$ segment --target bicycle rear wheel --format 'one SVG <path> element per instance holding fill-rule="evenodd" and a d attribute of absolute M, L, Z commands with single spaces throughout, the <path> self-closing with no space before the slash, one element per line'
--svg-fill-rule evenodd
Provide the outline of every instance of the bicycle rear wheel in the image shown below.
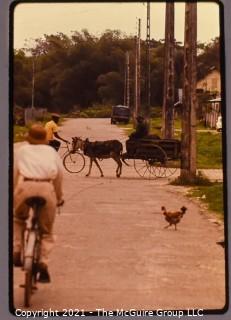
<path fill-rule="evenodd" d="M 36 236 L 35 232 L 30 231 L 28 235 L 28 238 L 26 243 L 25 250 L 24 255 L 25 253 L 24 262 L 25 279 L 24 292 L 24 304 L 25 308 L 30 306 L 32 291 L 33 293 L 33 282 L 34 262 L 34 255 L 36 240 Z"/>
<path fill-rule="evenodd" d="M 63 160 L 63 164 L 65 169 L 70 173 L 78 173 L 82 171 L 85 166 L 85 158 L 81 153 L 77 152 L 73 153 L 71 152 L 67 154 L 66 154 Z"/>
<path fill-rule="evenodd" d="M 24 306 L 26 307 L 30 307 L 31 303 L 31 297 L 33 288 L 32 277 L 32 267 L 31 270 L 27 270 L 25 273 L 25 282 L 24 299 Z"/>

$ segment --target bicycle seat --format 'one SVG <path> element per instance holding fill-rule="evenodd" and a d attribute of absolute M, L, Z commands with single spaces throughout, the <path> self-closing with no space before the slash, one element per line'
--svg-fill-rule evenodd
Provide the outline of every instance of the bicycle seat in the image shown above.
<path fill-rule="evenodd" d="M 43 198 L 38 196 L 33 196 L 35 197 L 31 197 L 26 200 L 26 204 L 31 207 L 36 206 L 34 205 L 40 206 L 44 206 L 46 202 L 47 201 Z"/>

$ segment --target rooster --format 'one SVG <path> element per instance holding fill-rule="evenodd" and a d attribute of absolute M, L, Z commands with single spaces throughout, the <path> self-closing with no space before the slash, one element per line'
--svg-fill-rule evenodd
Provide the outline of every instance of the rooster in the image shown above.
<path fill-rule="evenodd" d="M 177 230 L 177 226 L 176 226 L 180 221 L 185 213 L 187 209 L 187 208 L 183 206 L 180 210 L 181 211 L 166 211 L 166 209 L 163 205 L 161 208 L 161 209 L 165 217 L 165 220 L 170 224 L 165 227 L 166 228 L 167 228 L 171 226 L 171 225 L 175 225 L 175 230 Z"/>

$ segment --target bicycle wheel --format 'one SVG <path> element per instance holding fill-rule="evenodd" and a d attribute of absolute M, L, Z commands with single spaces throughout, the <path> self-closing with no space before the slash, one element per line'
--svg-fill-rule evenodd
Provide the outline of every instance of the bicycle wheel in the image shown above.
<path fill-rule="evenodd" d="M 65 169 L 70 173 L 78 173 L 82 171 L 85 165 L 85 158 L 81 153 L 77 152 L 73 153 L 71 152 L 67 154 L 66 154 L 63 160 L 63 164 Z"/>
<path fill-rule="evenodd" d="M 32 267 L 31 270 L 26 271 L 25 274 L 25 282 L 24 299 L 24 306 L 26 307 L 30 307 L 31 302 L 32 288 L 33 284 L 32 283 Z"/>
<path fill-rule="evenodd" d="M 24 260 L 25 281 L 24 290 L 24 304 L 25 308 L 30 306 L 31 297 L 33 289 L 33 272 L 34 268 L 33 264 L 34 260 L 34 253 L 36 240 L 36 236 L 35 232 L 31 231 L 30 231 L 28 235 L 28 238 L 25 246 L 24 255 L 25 255 L 23 260 Z"/>

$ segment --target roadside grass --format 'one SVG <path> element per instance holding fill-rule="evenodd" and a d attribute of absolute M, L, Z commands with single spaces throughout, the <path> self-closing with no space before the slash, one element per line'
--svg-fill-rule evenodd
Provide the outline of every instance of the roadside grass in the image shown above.
<path fill-rule="evenodd" d="M 28 124 L 29 125 L 24 126 L 14 125 L 13 128 L 13 141 L 16 142 L 20 142 L 25 141 L 25 135 L 28 131 L 31 125 L 36 122 L 42 124 L 44 126 L 47 121 L 49 121 L 50 117 L 48 116 L 41 120 L 37 120 Z M 61 116 L 59 122 L 59 127 L 65 120 L 65 116 Z"/>
<path fill-rule="evenodd" d="M 215 131 L 213 132 L 198 132 L 197 135 L 197 167 L 203 169 L 218 169 L 222 168 L 222 141 L 221 134 Z"/>
<path fill-rule="evenodd" d="M 28 130 L 28 127 L 24 126 L 14 125 L 13 132 L 14 140 L 13 138 L 14 142 L 20 142 L 25 140 L 25 135 Z"/>
<path fill-rule="evenodd" d="M 128 136 L 136 129 L 134 129 L 132 121 L 130 120 L 128 124 L 118 123 L 117 126 L 122 129 L 123 129 L 126 135 Z"/>
<path fill-rule="evenodd" d="M 80 113 L 76 114 L 81 118 L 110 118 L 111 116 L 112 109 L 111 106 L 107 105 L 109 106 L 97 105 L 92 106 L 94 107 L 84 109 L 78 112 Z"/>
<path fill-rule="evenodd" d="M 189 197 L 197 198 L 208 206 L 208 209 L 216 213 L 220 218 L 224 218 L 224 212 L 223 191 L 223 183 L 219 183 L 215 182 L 216 183 L 213 183 L 209 186 L 197 186 L 189 190 L 188 194 L 186 195 Z"/>

